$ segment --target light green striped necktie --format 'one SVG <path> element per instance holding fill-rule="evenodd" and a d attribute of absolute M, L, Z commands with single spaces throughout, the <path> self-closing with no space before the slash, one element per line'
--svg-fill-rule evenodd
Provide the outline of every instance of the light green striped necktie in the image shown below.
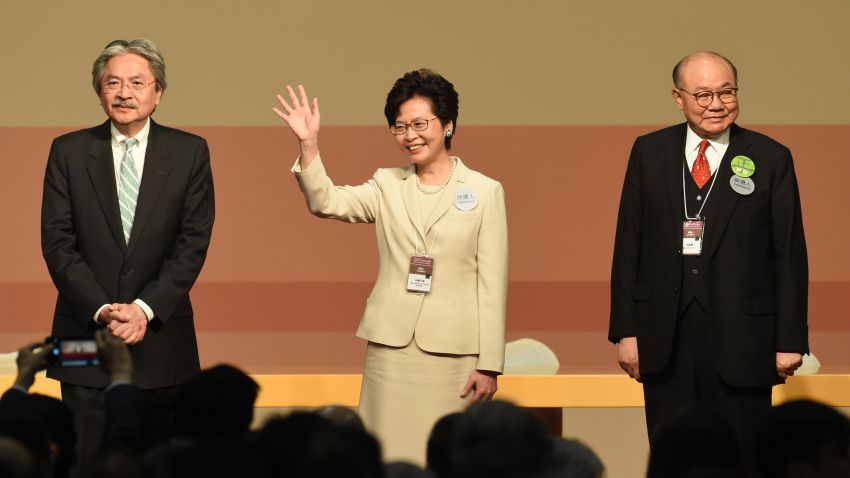
<path fill-rule="evenodd" d="M 140 183 L 139 176 L 131 152 L 132 147 L 138 143 L 137 139 L 122 140 L 126 148 L 120 167 L 118 198 L 125 243 L 128 243 L 132 229 Z"/>

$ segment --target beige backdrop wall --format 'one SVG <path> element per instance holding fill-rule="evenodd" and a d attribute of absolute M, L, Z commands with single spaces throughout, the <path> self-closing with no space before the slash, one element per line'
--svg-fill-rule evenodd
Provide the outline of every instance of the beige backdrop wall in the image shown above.
<path fill-rule="evenodd" d="M 234 362 L 256 372 L 358 371 L 363 347 L 352 335 L 376 270 L 372 226 L 332 223 L 310 217 L 288 169 L 297 151 L 294 141 L 272 113 L 273 95 L 288 83 L 302 83 L 321 100 L 323 127 L 320 146 L 330 171 L 338 183 L 360 183 L 378 167 L 401 162 L 381 114 L 387 89 L 405 71 L 425 66 L 443 73 L 460 91 L 461 109 L 454 151 L 474 168 L 502 181 L 507 193 L 511 246 L 509 335 L 541 338 L 558 351 L 565 372 L 617 372 L 612 347 L 606 343 L 610 258 L 618 197 L 629 148 L 635 136 L 682 120 L 670 97 L 670 69 L 681 56 L 698 49 L 715 49 L 735 60 L 740 72 L 741 124 L 768 133 L 789 146 L 795 154 L 810 255 L 812 344 L 826 371 L 849 372 L 850 249 L 840 245 L 850 233 L 844 177 L 850 176 L 849 148 L 842 140 L 850 135 L 850 64 L 845 57 L 850 38 L 850 3 L 845 0 L 716 2 L 552 1 L 523 2 L 463 1 L 149 1 L 131 5 L 99 0 L 79 2 L 0 0 L 0 213 L 5 233 L 0 235 L 0 344 L 6 350 L 48 334 L 54 291 L 40 255 L 38 222 L 43 168 L 52 137 L 105 119 L 90 85 L 90 65 L 102 47 L 114 38 L 149 37 L 158 43 L 168 63 L 169 85 L 155 119 L 202 134 L 211 142 L 218 214 L 208 262 L 194 291 L 203 363 Z"/>

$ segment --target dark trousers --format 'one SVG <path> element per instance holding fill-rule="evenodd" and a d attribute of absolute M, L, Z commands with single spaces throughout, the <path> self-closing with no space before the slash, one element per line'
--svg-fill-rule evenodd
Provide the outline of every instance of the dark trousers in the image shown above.
<path fill-rule="evenodd" d="M 108 399 L 105 389 L 61 383 L 62 401 L 67 404 L 73 413 L 77 438 L 77 452 L 81 463 L 96 456 L 98 452 L 104 445 L 102 441 L 105 424 L 105 406 Z M 168 440 L 172 434 L 171 412 L 177 395 L 178 387 L 166 387 L 142 391 L 144 403 L 143 410 L 143 436 L 140 440 L 147 449 Z"/>
<path fill-rule="evenodd" d="M 740 388 L 728 385 L 717 372 L 714 357 L 718 352 L 712 342 L 712 330 L 710 317 L 698 301 L 692 300 L 685 308 L 679 319 L 674 348 L 669 363 L 664 372 L 643 376 L 646 422 L 651 445 L 660 425 L 683 409 L 698 407 L 727 418 L 737 434 L 744 453 L 752 450 L 756 429 L 769 411 L 771 406 L 771 387 Z"/>
<path fill-rule="evenodd" d="M 61 390 L 62 400 L 72 411 L 75 425 L 77 454 L 80 462 L 88 457 L 94 456 L 99 449 L 104 425 L 105 403 L 104 389 L 86 387 L 61 383 Z"/>

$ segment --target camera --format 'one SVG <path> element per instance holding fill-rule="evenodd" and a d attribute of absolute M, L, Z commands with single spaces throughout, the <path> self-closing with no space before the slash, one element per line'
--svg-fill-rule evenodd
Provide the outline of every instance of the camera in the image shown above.
<path fill-rule="evenodd" d="M 52 367 L 72 367 L 95 366 L 100 365 L 101 361 L 94 338 L 88 337 L 47 337 L 44 347 L 49 347 L 50 351 L 46 357 L 48 365 Z"/>

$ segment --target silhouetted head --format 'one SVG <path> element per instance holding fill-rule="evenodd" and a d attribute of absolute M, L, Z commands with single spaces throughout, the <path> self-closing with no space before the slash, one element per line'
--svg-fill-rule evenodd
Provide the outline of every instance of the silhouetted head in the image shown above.
<path fill-rule="evenodd" d="M 550 478 L 601 478 L 605 470 L 603 463 L 595 452 L 589 447 L 576 439 L 556 439 L 554 444 L 552 470 L 546 476 Z"/>
<path fill-rule="evenodd" d="M 552 437 L 544 424 L 530 412 L 503 401 L 486 401 L 473 404 L 464 412 L 455 425 L 451 463 L 451 469 L 447 476 L 454 478 L 514 478 L 520 476 L 537 476 L 550 467 L 553 445 Z"/>
<path fill-rule="evenodd" d="M 451 461 L 451 454 L 454 446 L 453 441 L 456 427 L 462 413 L 458 412 L 446 415 L 440 418 L 435 424 L 430 434 L 427 444 L 426 462 L 427 468 L 433 471 L 440 476 L 447 476 L 450 469 Z"/>
<path fill-rule="evenodd" d="M 681 409 L 659 425 L 652 443 L 647 474 L 647 478 L 657 478 L 695 476 L 733 478 L 744 474 L 743 458 L 737 435 L 726 417 L 713 409 L 698 407 Z"/>
<path fill-rule="evenodd" d="M 249 438 L 249 446 L 258 454 L 267 474 L 271 476 L 285 476 L 289 478 L 312 478 L 316 477 L 335 478 L 383 478 L 380 444 L 369 433 L 362 429 L 346 425 L 338 425 L 314 413 L 297 412 L 285 417 L 272 418 L 258 431 L 251 434 Z"/>
<path fill-rule="evenodd" d="M 181 385 L 174 406 L 174 414 L 175 430 L 177 435 L 197 439 L 218 439 L 222 438 L 237 439 L 247 432 L 253 419 L 254 406 L 259 388 L 256 382 L 239 369 L 228 365 L 218 365 L 198 373 Z"/>
<path fill-rule="evenodd" d="M 7 478 L 30 478 L 35 476 L 35 462 L 29 450 L 15 439 L 0 435 L 0 476 Z"/>
<path fill-rule="evenodd" d="M 406 462 L 392 462 L 384 465 L 384 474 L 385 478 L 439 478 L 435 474 L 416 465 Z"/>
<path fill-rule="evenodd" d="M 809 400 L 800 400 L 785 403 L 772 409 L 759 431 L 756 442 L 757 461 L 763 476 L 774 478 L 808 476 L 821 478 L 850 477 L 850 419 L 829 406 Z"/>
<path fill-rule="evenodd" d="M 347 407 L 334 405 L 329 405 L 320 408 L 315 411 L 316 414 L 327 419 L 336 425 L 349 426 L 365 430 L 365 427 L 361 418 L 353 409 Z"/>

